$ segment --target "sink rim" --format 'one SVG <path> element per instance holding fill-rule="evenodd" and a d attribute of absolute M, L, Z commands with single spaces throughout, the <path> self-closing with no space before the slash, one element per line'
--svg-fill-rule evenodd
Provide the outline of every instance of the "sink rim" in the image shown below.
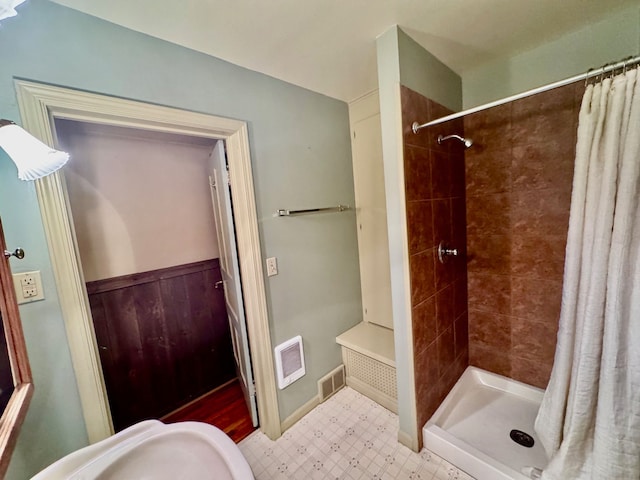
<path fill-rule="evenodd" d="M 44 480 L 50 478 L 85 478 L 88 473 L 93 477 L 107 472 L 109 468 L 128 455 L 135 455 L 135 450 L 142 447 L 147 443 L 153 440 L 165 441 L 169 446 L 176 433 L 195 435 L 199 441 L 204 443 L 216 452 L 220 460 L 224 463 L 232 478 L 245 479 L 250 479 L 254 478 L 248 463 L 237 446 L 223 431 L 212 425 L 199 422 L 181 422 L 170 424 L 165 424 L 157 420 L 147 420 L 134 425 L 104 440 L 71 453 L 48 467 L 33 478 L 33 480 Z"/>

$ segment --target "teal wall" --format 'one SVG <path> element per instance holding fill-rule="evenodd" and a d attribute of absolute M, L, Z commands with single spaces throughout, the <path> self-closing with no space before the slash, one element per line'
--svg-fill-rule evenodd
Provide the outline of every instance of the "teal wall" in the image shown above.
<path fill-rule="evenodd" d="M 612 12 L 607 18 L 547 42 L 535 48 L 508 58 L 502 58 L 463 73 L 463 100 L 465 109 L 584 73 L 591 68 L 597 68 L 604 64 L 618 61 L 626 57 L 640 54 L 640 4 Z"/>
<path fill-rule="evenodd" d="M 0 149 L 0 211 L 8 247 L 12 249 L 18 246 L 24 248 L 26 255 L 23 260 L 11 259 L 11 267 L 14 272 L 36 270 L 41 270 L 46 300 L 19 307 L 36 390 L 11 462 L 7 478 L 24 479 L 59 456 L 85 445 L 87 438 L 63 323 L 56 294 L 52 271 L 33 183 L 18 181 L 17 172 L 10 159 Z M 7 101 L 6 93 L 13 94 L 0 89 L 1 103 L 0 116 L 18 120 L 15 100 Z M 0 31 L 0 44 L 5 44 L 4 33 L 4 26 Z M 14 105 L 6 107 L 12 101 Z"/>
<path fill-rule="evenodd" d="M 334 337 L 362 320 L 355 218 L 354 212 L 293 218 L 273 218 L 277 208 L 292 209 L 354 203 L 347 104 L 200 53 L 140 34 L 44 0 L 31 0 L 18 8 L 19 16 L 3 21 L 0 31 L 0 117 L 20 121 L 13 82 L 15 77 L 248 121 L 263 258 L 277 256 L 280 275 L 266 279 L 271 334 L 274 345 L 299 333 L 304 339 L 307 375 L 278 394 L 282 420 L 317 394 L 316 379 L 342 362 Z M 37 390 L 14 455 L 8 478 L 24 479 L 63 455 L 86 444 L 87 440 L 61 314 L 57 298 L 34 186 L 17 180 L 15 166 L 0 152 L 0 210 L 9 246 L 21 245 L 28 252 L 25 261 L 12 263 L 13 271 L 42 270 L 47 300 L 20 308 Z"/>
<path fill-rule="evenodd" d="M 401 84 L 445 106 L 454 112 L 462 109 L 462 81 L 461 77 L 421 46 L 399 27 L 397 33 L 399 73 Z"/>

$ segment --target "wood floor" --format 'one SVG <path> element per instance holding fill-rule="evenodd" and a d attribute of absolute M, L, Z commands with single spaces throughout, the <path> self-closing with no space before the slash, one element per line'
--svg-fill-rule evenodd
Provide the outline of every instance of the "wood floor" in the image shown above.
<path fill-rule="evenodd" d="M 173 423 L 183 421 L 198 421 L 213 425 L 224 431 L 234 442 L 238 443 L 254 431 L 249 411 L 245 401 L 239 381 L 236 379 L 180 409 L 162 418 L 165 423 Z"/>

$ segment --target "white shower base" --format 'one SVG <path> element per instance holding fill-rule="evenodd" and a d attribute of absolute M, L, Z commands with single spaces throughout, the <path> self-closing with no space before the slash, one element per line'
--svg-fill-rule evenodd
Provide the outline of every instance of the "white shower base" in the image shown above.
<path fill-rule="evenodd" d="M 468 367 L 444 401 L 423 428 L 424 446 L 479 480 L 525 480 L 531 478 L 522 473 L 525 467 L 544 468 L 549 461 L 533 429 L 535 420 L 543 395 L 543 390 L 475 367 Z M 521 430 L 532 436 L 535 442 L 533 447 L 527 448 L 516 443 L 509 437 L 512 429 Z"/>

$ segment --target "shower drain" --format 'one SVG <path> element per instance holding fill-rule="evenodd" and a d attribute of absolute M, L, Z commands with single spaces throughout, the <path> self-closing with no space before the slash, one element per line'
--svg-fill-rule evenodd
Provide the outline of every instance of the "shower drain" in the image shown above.
<path fill-rule="evenodd" d="M 514 429 L 510 431 L 510 438 L 515 442 L 525 447 L 530 448 L 535 444 L 534 440 L 532 436 L 520 430 Z"/>

